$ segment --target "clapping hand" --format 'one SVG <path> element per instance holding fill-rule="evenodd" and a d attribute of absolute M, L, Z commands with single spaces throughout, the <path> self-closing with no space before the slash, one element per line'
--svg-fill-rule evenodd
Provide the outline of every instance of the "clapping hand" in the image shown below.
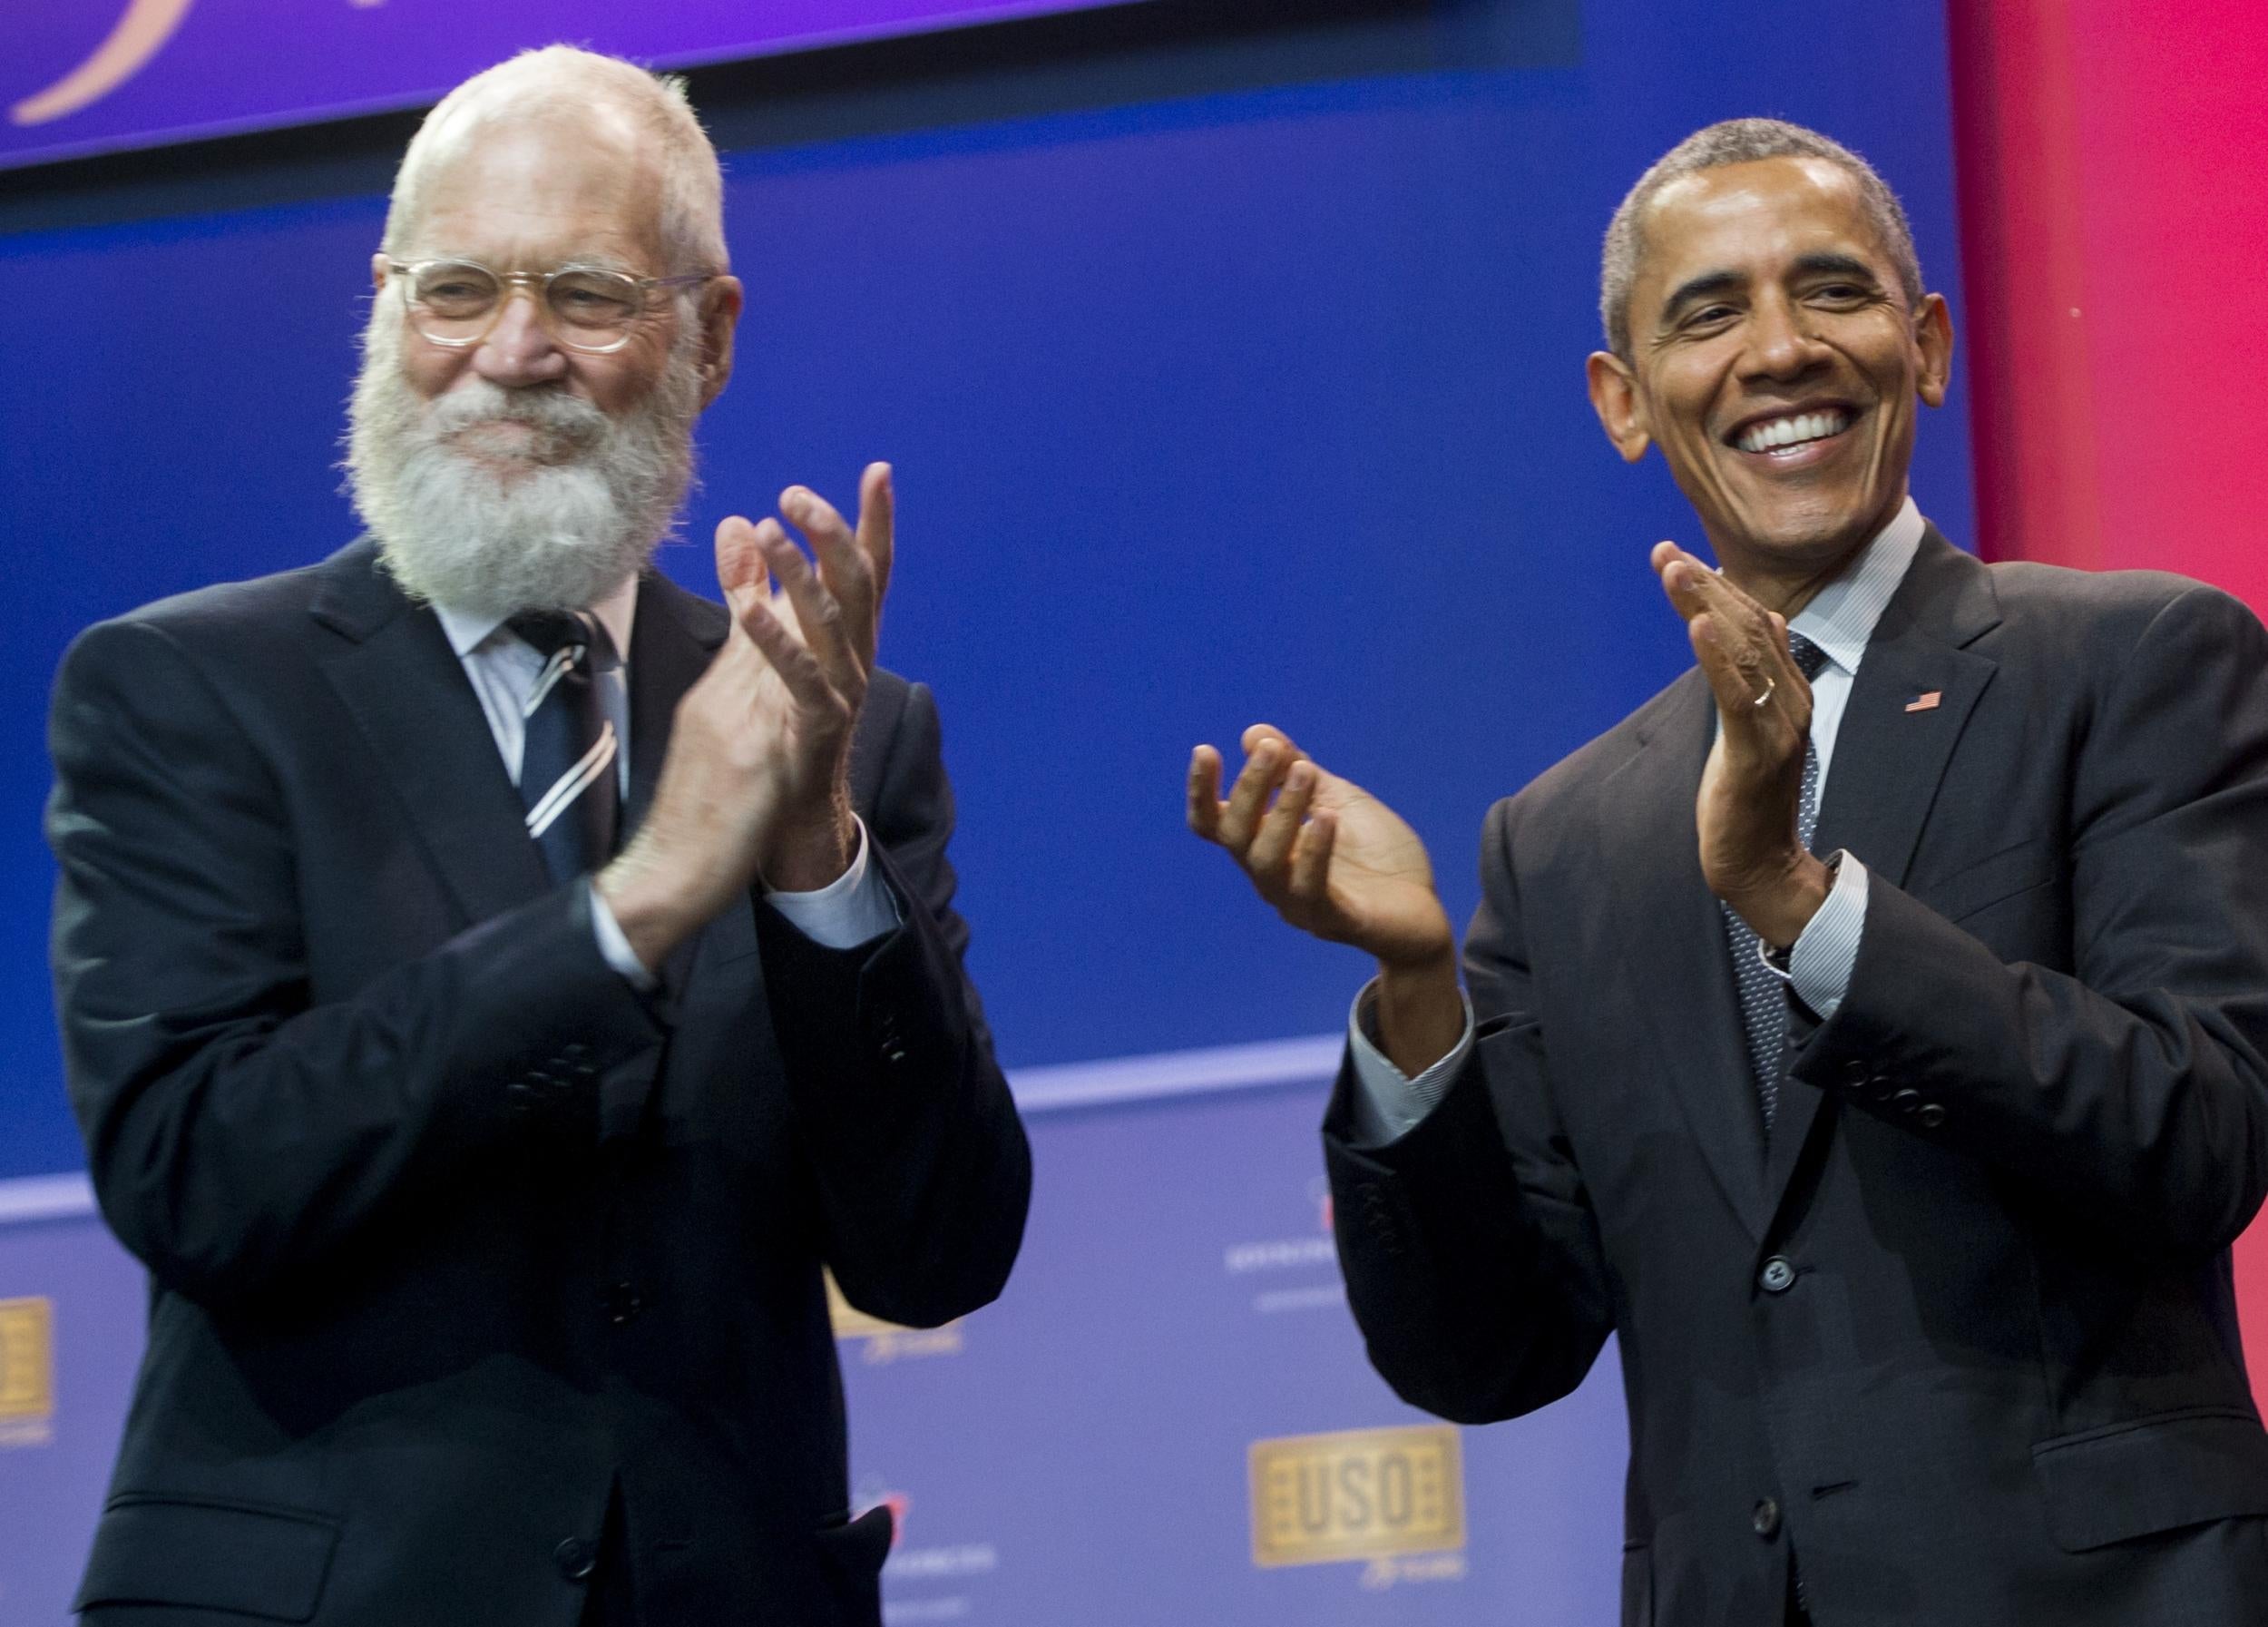
<path fill-rule="evenodd" d="M 1782 950 L 1791 946 L 1827 896 L 1830 880 L 1826 867 L 1803 846 L 1798 828 L 1800 792 L 1812 714 L 1811 686 L 1789 652 L 1786 622 L 1683 548 L 1664 541 L 1650 556 L 1671 603 L 1684 618 L 1696 658 L 1716 700 L 1721 725 L 1705 767 L 1696 809 L 1702 870 L 1712 891 L 1745 920 L 1764 942 Z"/>
<path fill-rule="evenodd" d="M 717 527 L 717 573 L 733 618 L 727 639 L 705 674 L 680 700 L 650 813 L 630 845 L 600 877 L 601 889 L 640 959 L 650 967 L 758 878 L 782 890 L 815 890 L 841 876 L 855 853 L 856 830 L 848 793 L 849 747 L 875 662 L 880 611 L 893 563 L 894 517 L 891 470 L 878 462 L 864 471 L 856 529 L 815 492 L 797 485 L 781 494 L 780 512 L 810 543 L 808 558 L 778 519 L 730 517 Z"/>
<path fill-rule="evenodd" d="M 1387 1053 L 1405 1073 L 1415 1073 L 1449 1051 L 1462 1030 L 1463 1007 L 1455 979 L 1455 936 L 1438 897 L 1427 852 L 1413 830 L 1386 805 L 1353 782 L 1322 769 L 1270 724 L 1254 724 L 1241 737 L 1246 760 L 1226 801 L 1220 798 L 1223 760 L 1215 747 L 1200 744 L 1192 754 L 1188 780 L 1188 820 L 1193 832 L 1229 851 L 1262 897 L 1291 925 L 1328 941 L 1348 944 L 1372 955 L 1381 965 L 1379 1021 Z"/>

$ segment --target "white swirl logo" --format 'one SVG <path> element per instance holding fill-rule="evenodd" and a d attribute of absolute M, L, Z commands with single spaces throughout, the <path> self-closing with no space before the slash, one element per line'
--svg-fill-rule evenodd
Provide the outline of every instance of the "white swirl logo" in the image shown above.
<path fill-rule="evenodd" d="M 23 127 L 41 124 L 69 115 L 103 98 L 141 71 L 176 33 L 195 0 L 132 0 L 116 25 L 89 57 L 52 85 L 15 103 L 10 110 L 11 123 Z"/>

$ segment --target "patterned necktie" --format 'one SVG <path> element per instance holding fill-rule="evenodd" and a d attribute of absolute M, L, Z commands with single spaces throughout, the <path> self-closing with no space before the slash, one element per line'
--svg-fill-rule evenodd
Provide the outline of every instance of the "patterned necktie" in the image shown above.
<path fill-rule="evenodd" d="M 595 870 L 612 853 L 618 821 L 617 736 L 602 705 L 595 672 L 615 662 L 610 636 L 594 617 L 581 613 L 531 612 L 512 618 L 507 625 L 546 659 L 523 708 L 524 742 L 519 785 L 528 828 L 555 883 Z"/>
<path fill-rule="evenodd" d="M 1722 907 L 1748 1047 L 1768 1139 L 1773 1125 L 1780 1082 L 1785 1066 L 1784 1047 L 1788 1019 L 1786 984 L 1760 960 L 1758 936 L 1728 905 Z M 1820 771 L 1817 756 L 1807 738 L 1799 798 L 1798 826 L 1800 839 L 1808 848 L 1815 828 Z M 1807 681 L 1814 679 L 1826 662 L 1825 653 L 1804 635 L 1792 632 L 1788 634 L 1792 657 Z"/>

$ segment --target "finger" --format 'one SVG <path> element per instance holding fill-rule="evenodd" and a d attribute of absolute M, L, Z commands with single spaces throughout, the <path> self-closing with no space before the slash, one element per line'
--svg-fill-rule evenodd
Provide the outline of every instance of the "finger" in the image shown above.
<path fill-rule="evenodd" d="M 756 538 L 756 528 L 745 516 L 732 515 L 720 522 L 715 531 L 715 554 L 717 573 L 722 592 L 737 617 L 742 603 L 750 596 L 762 594 L 767 587 L 766 568 Z"/>
<path fill-rule="evenodd" d="M 1192 831 L 1209 840 L 1217 840 L 1221 809 L 1217 796 L 1222 760 L 1217 750 L 1208 744 L 1197 746 L 1192 754 L 1187 780 L 1188 822 Z"/>
<path fill-rule="evenodd" d="M 1688 622 L 1706 608 L 1706 601 L 1701 597 L 1697 583 L 1692 580 L 1693 573 L 1707 572 L 1700 561 L 1673 542 L 1666 540 L 1655 545 L 1649 554 L 1649 562 L 1673 607 Z"/>
<path fill-rule="evenodd" d="M 1320 906 L 1327 903 L 1329 866 L 1336 832 L 1336 815 L 1328 809 L 1316 812 L 1304 827 L 1292 858 L 1288 885 L 1290 897 L 1304 904 Z"/>
<path fill-rule="evenodd" d="M 1777 695 L 1776 679 L 1770 683 L 1755 652 L 1735 637 L 1728 637 L 1724 620 L 1714 613 L 1703 613 L 1686 622 L 1688 636 L 1697 662 L 1712 691 L 1728 733 L 1753 730 L 1761 700 L 1767 703 Z"/>
<path fill-rule="evenodd" d="M 894 482 L 893 467 L 885 461 L 869 464 L 862 474 L 857 542 L 869 563 L 874 582 L 873 595 L 875 618 L 878 623 L 880 606 L 885 595 L 894 562 Z"/>
<path fill-rule="evenodd" d="M 1285 732 L 1275 725 L 1265 722 L 1256 722 L 1246 729 L 1240 738 L 1240 745 L 1248 757 L 1265 742 L 1276 741 L 1289 761 L 1305 756 Z"/>
<path fill-rule="evenodd" d="M 1715 612 L 1738 622 L 1742 617 L 1744 607 L 1753 609 L 1753 603 L 1702 559 L 1667 541 L 1655 548 L 1652 556 L 1663 587 L 1673 605 L 1688 622 L 1696 616 Z"/>
<path fill-rule="evenodd" d="M 776 671 L 800 711 L 822 714 L 839 707 L 842 701 L 815 654 L 785 624 L 767 603 L 753 600 L 738 619 L 740 626 L 765 662 Z"/>
<path fill-rule="evenodd" d="M 1312 764 L 1295 760 L 1286 772 L 1280 795 L 1261 820 L 1246 856 L 1246 867 L 1258 878 L 1280 879 L 1276 874 L 1286 867 L 1305 822 L 1316 782 L 1316 771 Z"/>
<path fill-rule="evenodd" d="M 758 544 L 794 610 L 803 642 L 838 692 L 853 700 L 863 694 L 866 670 L 849 642 L 843 622 L 843 611 L 804 554 L 776 524 L 768 522 L 758 531 Z"/>
<path fill-rule="evenodd" d="M 1801 688 L 1800 674 L 1788 655 L 1784 620 L 1768 613 L 1738 586 L 1672 542 L 1663 542 L 1650 554 L 1667 595 L 1686 622 L 1698 659 L 1723 701 L 1728 701 Z M 1738 691 L 1728 691 L 1721 685 L 1728 670 L 1739 679 Z"/>
<path fill-rule="evenodd" d="M 1220 816 L 1220 841 L 1242 861 L 1265 810 L 1294 760 L 1278 740 L 1264 740 L 1241 769 Z"/>
<path fill-rule="evenodd" d="M 1810 691 L 1809 681 L 1794 659 L 1791 644 L 1788 620 L 1778 612 L 1765 613 L 1767 628 L 1766 643 L 1781 681 L 1794 692 L 1799 692 L 1807 697 Z"/>
<path fill-rule="evenodd" d="M 807 487 L 791 486 L 780 495 L 781 512 L 804 533 L 816 560 L 820 579 L 840 607 L 847 642 L 865 665 L 872 665 L 874 611 L 872 566 L 847 524 L 835 507 Z"/>

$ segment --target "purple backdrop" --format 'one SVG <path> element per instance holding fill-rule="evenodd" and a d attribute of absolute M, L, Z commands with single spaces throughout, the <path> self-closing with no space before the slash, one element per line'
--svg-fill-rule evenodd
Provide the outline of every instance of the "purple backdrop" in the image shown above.
<path fill-rule="evenodd" d="M 8 5 L 0 15 L 0 169 L 93 152 L 409 106 L 436 99 L 449 85 L 538 40 L 570 41 L 669 68 L 1054 12 L 1090 8 L 1123 0 L 694 0 L 655 5 L 621 0 L 57 0 L 49 5 Z"/>
<path fill-rule="evenodd" d="M 1329 1241 L 1315 1131 L 1337 1041 L 1326 1038 L 1026 1073 L 1016 1082 L 1032 1129 L 1038 1181 L 1025 1251 L 1004 1299 L 934 1333 L 842 1329 L 856 1501 L 895 1504 L 902 1531 L 884 1579 L 888 1625 L 1156 1627 L 1159 1622 L 1301 1622 L 1309 1627 L 1471 1627 L 1519 1621 L 1599 1627 L 1616 1619 L 1625 1431 L 1612 1357 L 1562 1405 L 1490 1430 L 1458 1430 L 1399 1404 L 1366 1365 Z M 12 1627 L 62 1627 L 98 1511 L 141 1343 L 145 1300 L 142 1274 L 85 1208 L 83 1186 L 70 1179 L 0 1182 L 0 1620 Z M 6 1335 L 10 1306 L 44 1300 L 53 1358 Z"/>

